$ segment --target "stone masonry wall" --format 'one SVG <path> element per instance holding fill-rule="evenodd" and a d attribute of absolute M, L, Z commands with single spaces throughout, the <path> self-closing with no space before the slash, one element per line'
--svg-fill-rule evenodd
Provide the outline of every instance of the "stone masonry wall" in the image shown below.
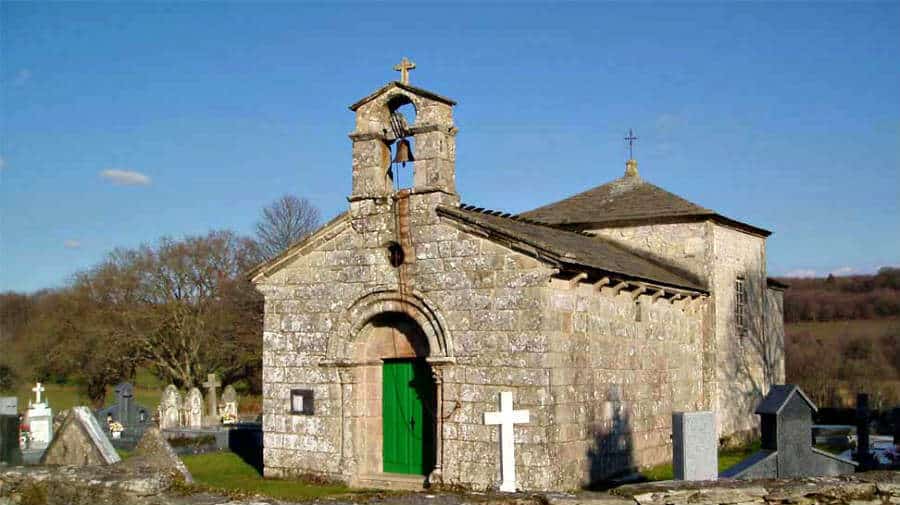
<path fill-rule="evenodd" d="M 548 392 L 549 376 L 543 314 L 550 269 L 535 260 L 463 231 L 437 217 L 433 207 L 447 195 L 434 193 L 409 196 L 408 235 L 400 241 L 408 246 L 408 264 L 398 269 L 389 266 L 385 243 L 396 239 L 397 219 L 390 201 L 364 200 L 352 203 L 350 215 L 316 235 L 309 246 L 279 270 L 256 280 L 266 299 L 263 360 L 264 461 L 266 476 L 317 474 L 351 482 L 379 469 L 364 467 L 366 436 L 353 428 L 353 418 L 364 408 L 366 392 L 350 368 L 321 365 L 352 358 L 354 322 L 347 309 L 371 293 L 396 290 L 402 274 L 404 291 L 427 300 L 430 308 L 441 315 L 454 363 L 441 365 L 443 377 L 443 466 L 445 483 L 480 488 L 494 487 L 499 477 L 499 429 L 483 425 L 482 413 L 496 410 L 499 391 L 514 390 L 515 407 L 531 409 L 531 424 L 516 428 L 519 483 L 527 489 L 547 489 L 551 475 L 547 431 L 552 418 Z M 315 416 L 290 415 L 289 396 L 291 388 L 309 388 L 315 392 Z"/>
<path fill-rule="evenodd" d="M 712 302 L 708 304 L 701 352 L 703 356 L 704 408 L 716 409 L 720 438 L 755 429 L 757 421 L 752 413 L 758 401 L 771 384 L 783 379 L 783 310 L 774 298 L 767 303 L 765 238 L 753 235 L 711 222 L 662 224 L 591 230 L 591 232 L 650 253 L 692 273 L 708 284 Z M 748 330 L 746 337 L 738 338 L 735 329 L 735 280 L 738 275 L 744 276 L 747 290 Z"/>
<path fill-rule="evenodd" d="M 705 222 L 693 223 L 652 224 L 648 225 L 608 228 L 589 230 L 590 233 L 603 236 L 638 250 L 649 252 L 658 257 L 697 276 L 701 282 L 706 282 L 710 275 L 710 266 L 706 260 L 708 247 L 711 240 L 711 230 Z"/>
<path fill-rule="evenodd" d="M 551 339 L 550 349 L 555 366 L 551 372 L 550 388 L 555 424 L 553 432 L 555 466 L 553 488 L 570 489 L 638 467 L 668 461 L 671 457 L 671 412 L 681 410 L 696 410 L 702 408 L 701 347 L 704 311 L 701 306 L 661 299 L 651 302 L 649 296 L 641 296 L 635 303 L 630 292 L 622 291 L 616 297 L 608 286 L 598 293 L 591 284 L 582 283 L 572 290 L 564 281 L 553 281 L 550 295 L 546 328 Z"/>
<path fill-rule="evenodd" d="M 772 349 L 771 335 L 765 333 L 766 287 L 766 268 L 765 239 L 717 224 L 711 224 L 714 238 L 710 262 L 714 267 L 710 289 L 714 294 L 714 311 L 718 392 L 716 403 L 716 410 L 723 413 L 718 418 L 720 437 L 756 429 L 758 425 L 758 418 L 753 413 L 760 400 L 767 392 L 774 379 L 766 370 L 764 356 L 776 357 L 783 354 L 783 348 Z M 735 321 L 736 280 L 739 275 L 744 278 L 746 297 L 746 334 L 742 336 L 738 334 Z M 779 312 L 771 317 L 782 317 Z"/>

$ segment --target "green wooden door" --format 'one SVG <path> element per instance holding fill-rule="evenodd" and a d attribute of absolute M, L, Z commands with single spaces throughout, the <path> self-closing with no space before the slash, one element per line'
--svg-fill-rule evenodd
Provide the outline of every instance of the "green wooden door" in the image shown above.
<path fill-rule="evenodd" d="M 383 368 L 383 394 L 382 398 L 383 418 L 383 472 L 422 475 L 427 475 L 434 467 L 434 383 L 427 364 L 420 360 L 385 361 Z"/>

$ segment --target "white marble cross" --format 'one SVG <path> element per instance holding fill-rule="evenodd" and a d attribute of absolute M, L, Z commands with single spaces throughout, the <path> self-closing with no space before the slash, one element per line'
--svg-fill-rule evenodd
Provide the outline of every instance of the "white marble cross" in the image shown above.
<path fill-rule="evenodd" d="M 506 391 L 500 393 L 500 412 L 484 412 L 484 423 L 488 425 L 500 425 L 501 459 L 501 466 L 502 480 L 499 491 L 508 492 L 515 492 L 517 488 L 515 471 L 514 438 L 514 424 L 528 423 L 530 418 L 529 410 L 513 410 L 512 392 Z"/>
<path fill-rule="evenodd" d="M 46 390 L 45 389 L 40 382 L 37 382 L 35 388 L 32 388 L 32 391 L 35 392 L 36 396 L 36 403 L 39 404 L 41 403 L 41 393 Z"/>

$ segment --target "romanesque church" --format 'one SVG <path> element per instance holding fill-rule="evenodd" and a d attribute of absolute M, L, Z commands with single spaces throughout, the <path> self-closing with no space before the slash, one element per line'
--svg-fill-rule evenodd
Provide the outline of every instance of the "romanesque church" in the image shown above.
<path fill-rule="evenodd" d="M 405 59 L 400 82 L 391 82 L 350 106 L 356 117 L 352 140 L 352 190 L 347 211 L 250 274 L 265 299 L 263 366 L 263 415 L 265 476 L 315 475 L 359 486 L 420 488 L 430 483 L 496 490 L 501 474 L 500 427 L 485 423 L 485 413 L 497 411 L 500 392 L 511 392 L 515 409 L 528 410 L 528 420 L 514 425 L 514 467 L 518 488 L 525 490 L 568 490 L 671 458 L 671 412 L 709 410 L 716 412 L 720 439 L 737 436 L 755 429 L 752 410 L 771 384 L 783 381 L 782 286 L 766 277 L 766 230 L 735 220 L 674 195 L 642 178 L 636 160 L 627 160 L 623 177 L 518 215 L 464 204 L 455 187 L 454 100 L 409 84 Z M 403 188 L 394 179 L 404 164 L 413 169 Z"/>

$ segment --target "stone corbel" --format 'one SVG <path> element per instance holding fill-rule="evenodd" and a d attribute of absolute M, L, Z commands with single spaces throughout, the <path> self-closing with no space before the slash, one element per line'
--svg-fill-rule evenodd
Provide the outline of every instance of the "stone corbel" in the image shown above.
<path fill-rule="evenodd" d="M 632 300 L 636 300 L 643 294 L 647 291 L 647 287 L 642 285 L 641 285 L 631 293 Z"/>
<path fill-rule="evenodd" d="M 576 274 L 573 278 L 569 280 L 569 290 L 576 289 L 580 282 L 588 277 L 588 274 L 584 272 L 579 272 L 581 273 Z"/>
<path fill-rule="evenodd" d="M 617 296 L 620 291 L 625 288 L 628 287 L 629 283 L 625 281 L 622 281 L 617 284 L 611 288 L 612 290 L 612 294 L 614 297 Z"/>
<path fill-rule="evenodd" d="M 603 287 L 609 284 L 611 282 L 610 281 L 609 277 L 603 277 L 594 284 L 594 288 L 597 292 L 601 292 Z"/>

